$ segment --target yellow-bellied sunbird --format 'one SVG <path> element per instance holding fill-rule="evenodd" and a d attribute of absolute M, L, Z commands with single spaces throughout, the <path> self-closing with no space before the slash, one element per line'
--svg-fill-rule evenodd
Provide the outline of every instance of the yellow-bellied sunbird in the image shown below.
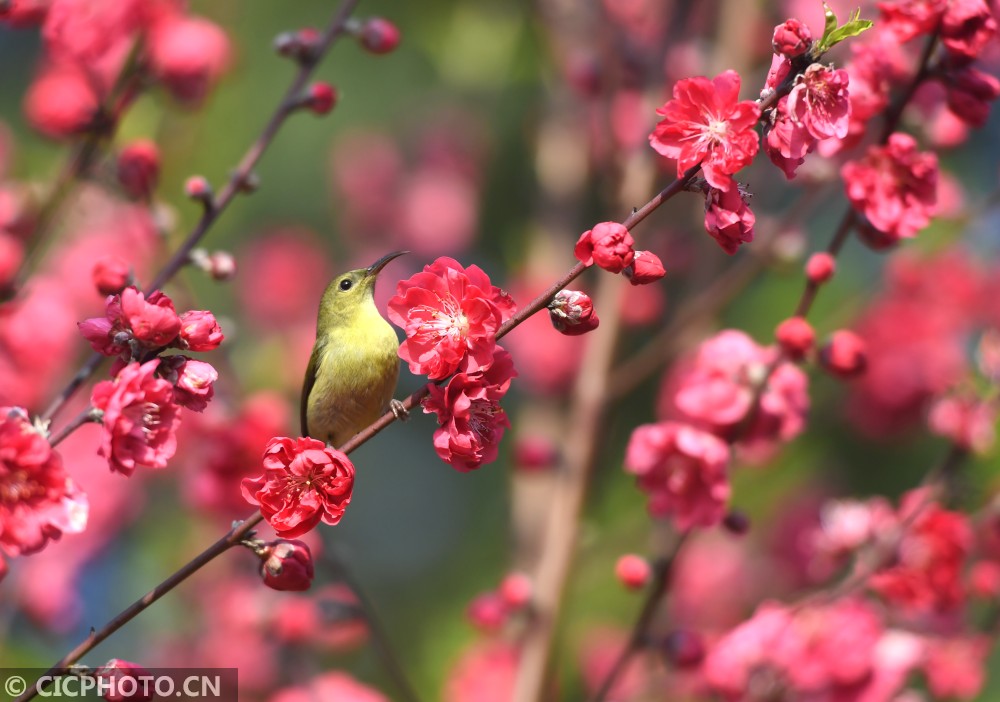
<path fill-rule="evenodd" d="M 374 290 L 378 275 L 389 262 L 407 252 L 395 252 L 384 256 L 368 267 L 349 271 L 334 278 L 323 293 L 319 308 L 316 338 L 303 383 L 301 409 L 302 434 L 338 447 L 374 421 L 391 407 L 398 415 L 403 412 L 401 403 L 392 400 L 399 373 L 398 341 L 392 326 L 379 314 L 374 301 Z"/>

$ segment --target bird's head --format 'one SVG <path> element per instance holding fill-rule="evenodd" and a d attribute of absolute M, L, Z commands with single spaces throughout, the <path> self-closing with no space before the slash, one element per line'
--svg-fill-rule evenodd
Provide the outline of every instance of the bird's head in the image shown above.
<path fill-rule="evenodd" d="M 397 251 L 381 257 L 370 266 L 345 272 L 335 277 L 328 286 L 323 296 L 320 313 L 320 324 L 324 325 L 324 317 L 327 323 L 334 323 L 338 320 L 348 319 L 365 304 L 373 301 L 375 285 L 379 274 L 390 261 L 409 252 Z"/>

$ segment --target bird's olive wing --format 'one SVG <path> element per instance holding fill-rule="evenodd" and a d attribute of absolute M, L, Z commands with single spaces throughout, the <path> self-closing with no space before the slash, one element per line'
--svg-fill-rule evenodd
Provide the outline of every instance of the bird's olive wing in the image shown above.
<path fill-rule="evenodd" d="M 316 371 L 318 366 L 321 349 L 321 344 L 317 341 L 311 354 L 303 382 L 300 404 L 300 416 L 302 436 L 304 437 L 309 436 L 308 421 L 308 407 L 309 397 L 315 383 L 316 377 Z"/>

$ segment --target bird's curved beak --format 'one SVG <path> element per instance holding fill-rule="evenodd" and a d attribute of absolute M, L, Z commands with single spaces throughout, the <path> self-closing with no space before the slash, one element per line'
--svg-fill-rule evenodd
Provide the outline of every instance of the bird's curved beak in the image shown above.
<path fill-rule="evenodd" d="M 396 258 L 409 253 L 409 251 L 396 251 L 383 256 L 366 269 L 366 277 L 372 277 L 377 276 L 380 271 L 390 262 Z"/>

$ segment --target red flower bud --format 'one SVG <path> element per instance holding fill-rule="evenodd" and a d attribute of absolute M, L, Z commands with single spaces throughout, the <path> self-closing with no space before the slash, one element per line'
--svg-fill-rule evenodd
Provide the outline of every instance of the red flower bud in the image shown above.
<path fill-rule="evenodd" d="M 286 32 L 277 36 L 274 41 L 274 48 L 281 55 L 302 62 L 313 59 L 321 36 L 320 32 L 314 28 L 304 28 L 296 32 Z"/>
<path fill-rule="evenodd" d="M 228 37 L 219 26 L 203 18 L 185 16 L 179 13 L 175 16 L 156 23 L 148 37 L 148 49 L 150 66 L 154 74 L 167 88 L 176 99 L 189 103 L 199 103 L 229 65 L 231 50 Z"/>
<path fill-rule="evenodd" d="M 99 293 L 104 296 L 119 294 L 130 283 L 131 273 L 129 263 L 116 255 L 107 255 L 98 260 L 93 269 L 92 274 L 94 283 Z"/>
<path fill-rule="evenodd" d="M 321 115 L 329 113 L 335 105 L 337 100 L 337 93 L 335 88 L 330 84 L 323 82 L 317 82 L 310 86 L 304 99 L 302 105 L 306 107 L 316 114 Z"/>
<path fill-rule="evenodd" d="M 178 347 L 198 352 L 215 350 L 222 343 L 224 336 L 213 314 L 208 311 L 193 310 L 185 313 L 180 317 L 181 323 L 179 334 L 180 342 Z"/>
<path fill-rule="evenodd" d="M 583 334 L 596 328 L 599 324 L 599 318 L 594 310 L 592 301 L 587 295 L 579 291 L 563 290 L 555 295 L 548 307 L 550 318 L 555 329 L 563 334 L 571 336 Z"/>
<path fill-rule="evenodd" d="M 777 340 L 785 354 L 792 360 L 798 360 L 804 357 L 808 351 L 812 348 L 815 341 L 815 333 L 811 325 L 804 318 L 796 316 L 787 319 L 778 325 L 775 334 Z"/>
<path fill-rule="evenodd" d="M 792 59 L 805 53 L 812 46 L 812 39 L 809 27 L 795 19 L 789 19 L 775 28 L 772 41 L 772 46 L 774 53 Z"/>
<path fill-rule="evenodd" d="M 514 447 L 515 464 L 517 468 L 528 471 L 552 468 L 558 460 L 558 451 L 553 442 L 546 438 L 538 436 L 527 436 L 516 439 Z"/>
<path fill-rule="evenodd" d="M 363 23 L 358 34 L 358 38 L 362 46 L 371 53 L 378 54 L 386 54 L 392 52 L 399 44 L 401 35 L 397 27 L 386 19 L 379 17 L 375 17 L 367 20 Z"/>
<path fill-rule="evenodd" d="M 625 267 L 622 274 L 629 279 L 631 284 L 635 286 L 648 284 L 664 277 L 665 270 L 659 257 L 648 251 L 636 251 L 632 263 Z"/>
<path fill-rule="evenodd" d="M 99 689 L 108 690 L 102 694 L 103 698 L 109 702 L 146 702 L 155 698 L 155 691 L 152 685 L 139 679 L 150 675 L 149 671 L 135 663 L 115 658 L 110 660 L 95 671 L 95 676 L 105 681 Z"/>
<path fill-rule="evenodd" d="M 207 179 L 202 176 L 191 176 L 185 183 L 184 189 L 187 197 L 194 200 L 199 200 L 206 203 L 210 202 L 213 196 L 212 189 Z"/>
<path fill-rule="evenodd" d="M 847 330 L 840 330 L 835 332 L 819 354 L 822 367 L 833 375 L 843 378 L 850 378 L 861 374 L 865 370 L 867 363 L 865 341 L 855 333 Z"/>
<path fill-rule="evenodd" d="M 508 609 L 503 599 L 495 592 L 486 592 L 478 595 L 471 601 L 466 611 L 466 615 L 473 626 L 486 633 L 492 633 L 501 629 L 506 622 L 508 615 Z"/>
<path fill-rule="evenodd" d="M 634 554 L 625 554 L 616 562 L 615 573 L 620 582 L 628 589 L 637 590 L 646 586 L 651 579 L 652 571 L 650 564 L 646 559 Z"/>
<path fill-rule="evenodd" d="M 525 573 L 515 572 L 505 576 L 500 585 L 499 590 L 499 594 L 504 603 L 512 610 L 518 610 L 527 606 L 531 602 L 533 591 L 532 581 Z"/>
<path fill-rule="evenodd" d="M 595 264 L 612 273 L 619 273 L 634 260 L 635 253 L 633 248 L 634 241 L 626 227 L 616 222 L 602 222 L 582 234 L 575 247 L 574 252 L 577 259 L 588 266 Z"/>
<path fill-rule="evenodd" d="M 118 157 L 117 164 L 117 177 L 125 192 L 133 198 L 145 199 L 149 197 L 155 188 L 158 181 L 160 168 L 160 156 L 158 148 L 154 142 L 144 139 L 135 141 L 123 148 Z"/>
<path fill-rule="evenodd" d="M 64 138 L 82 133 L 93 127 L 99 111 L 99 99 L 85 73 L 67 62 L 47 67 L 40 76 L 33 81 L 25 96 L 24 109 L 29 123 L 45 135 L 54 138 Z"/>
<path fill-rule="evenodd" d="M 308 590 L 314 577 L 314 565 L 309 547 L 303 541 L 279 539 L 267 545 L 264 549 L 260 573 L 266 586 L 279 591 L 299 591 Z"/>
<path fill-rule="evenodd" d="M 836 260 L 832 255 L 826 252 L 816 252 L 808 260 L 805 267 L 805 272 L 808 280 L 815 284 L 820 284 L 829 280 L 834 274 L 836 270 Z"/>

